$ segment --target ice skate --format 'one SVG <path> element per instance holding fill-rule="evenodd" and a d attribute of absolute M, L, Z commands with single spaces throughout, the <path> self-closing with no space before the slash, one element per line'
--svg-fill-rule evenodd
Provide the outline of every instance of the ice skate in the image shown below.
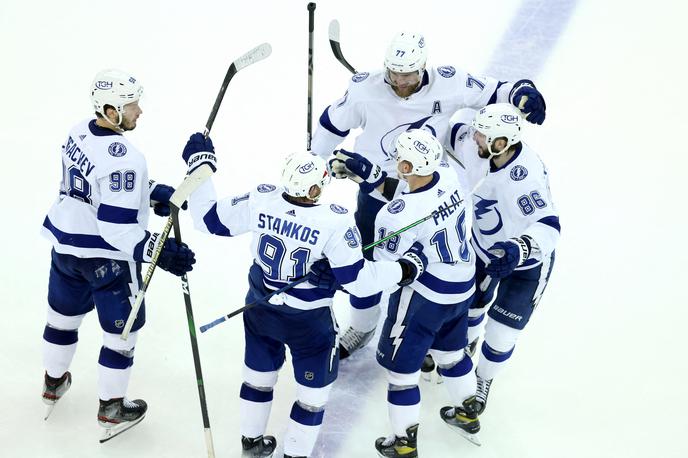
<path fill-rule="evenodd" d="M 52 378 L 45 372 L 42 398 L 44 403 L 48 406 L 45 415 L 44 420 L 47 420 L 56 404 L 69 389 L 71 385 L 71 373 L 67 371 L 59 378 Z"/>
<path fill-rule="evenodd" d="M 262 436 L 262 435 L 255 438 L 250 438 L 243 436 L 241 440 L 242 444 L 242 458 L 271 458 L 276 448 L 276 439 L 272 436 Z"/>
<path fill-rule="evenodd" d="M 145 401 L 139 399 L 132 401 L 125 398 L 116 398 L 106 401 L 101 400 L 98 415 L 98 422 L 102 427 L 106 428 L 103 436 L 100 440 L 100 443 L 106 442 L 114 437 L 131 428 L 143 420 L 147 409 L 147 405 Z"/>
<path fill-rule="evenodd" d="M 482 414 L 485 410 L 491 384 L 493 380 L 491 379 L 487 380 L 482 378 L 479 375 L 477 378 L 477 388 L 476 399 L 479 405 L 478 414 Z"/>
<path fill-rule="evenodd" d="M 481 444 L 478 434 L 480 430 L 480 423 L 478 417 L 479 404 L 474 395 L 463 402 L 463 405 L 457 407 L 449 406 L 443 407 L 440 411 L 440 415 L 444 421 L 449 427 L 474 444 L 480 446 Z"/>
<path fill-rule="evenodd" d="M 421 378 L 425 381 L 431 383 L 433 378 L 433 372 L 435 375 L 435 384 L 443 384 L 443 378 L 440 372 L 440 368 L 435 363 L 431 355 L 427 354 L 424 359 L 421 369 Z"/>
<path fill-rule="evenodd" d="M 417 434 L 419 425 L 417 424 L 410 427 L 406 430 L 407 436 L 397 437 L 399 436 L 392 435 L 386 438 L 385 437 L 381 437 L 376 440 L 375 446 L 379 456 L 385 458 L 418 458 L 417 445 Z"/>
<path fill-rule="evenodd" d="M 341 335 L 339 348 L 340 352 L 340 360 L 348 357 L 356 351 L 365 346 L 374 337 L 375 329 L 365 332 L 355 330 L 351 325 L 342 336 Z"/>
<path fill-rule="evenodd" d="M 464 350 L 466 354 L 467 355 L 472 358 L 475 355 L 477 347 L 478 342 L 479 338 L 477 338 L 471 342 L 466 346 Z"/>

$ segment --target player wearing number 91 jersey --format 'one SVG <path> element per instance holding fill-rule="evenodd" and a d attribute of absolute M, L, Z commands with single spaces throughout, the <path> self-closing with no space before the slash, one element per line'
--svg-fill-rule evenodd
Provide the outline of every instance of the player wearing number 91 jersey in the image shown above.
<path fill-rule="evenodd" d="M 329 182 L 325 161 L 308 153 L 298 153 L 287 158 L 282 175 L 282 187 L 263 183 L 241 196 L 217 200 L 211 180 L 201 185 L 190 197 L 191 212 L 196 228 L 220 236 L 234 236 L 249 232 L 253 234 L 250 250 L 255 260 L 249 272 L 249 291 L 245 303 L 258 303 L 243 312 L 245 340 L 246 340 L 240 417 L 244 456 L 272 456 L 276 443 L 273 436 L 264 436 L 278 372 L 285 360 L 285 346 L 289 347 L 297 386 L 297 398 L 292 408 L 284 444 L 285 456 L 310 456 L 323 420 L 325 405 L 338 370 L 338 327 L 331 308 L 335 287 L 322 287 L 324 277 L 318 277 L 317 286 L 304 282 L 282 293 L 278 301 L 262 300 L 267 294 L 307 275 L 312 266 L 329 260 L 334 278 L 351 294 L 368 296 L 398 284 L 409 284 L 423 272 L 422 264 L 412 269 L 407 261 L 377 263 L 363 260 L 359 237 L 351 212 L 339 205 L 317 205 L 323 187 Z M 212 142 L 195 133 L 185 147 L 184 158 L 190 167 L 197 167 L 206 160 L 214 166 L 214 152 Z"/>

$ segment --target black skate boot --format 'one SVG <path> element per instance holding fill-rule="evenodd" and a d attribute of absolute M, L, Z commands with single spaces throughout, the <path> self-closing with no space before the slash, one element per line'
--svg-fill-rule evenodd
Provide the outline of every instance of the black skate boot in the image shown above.
<path fill-rule="evenodd" d="M 485 410 L 490 388 L 493 379 L 486 380 L 478 376 L 477 379 L 477 388 L 476 399 L 479 405 L 478 414 L 482 414 Z"/>
<path fill-rule="evenodd" d="M 356 351 L 365 346 L 374 337 L 375 329 L 365 332 L 356 330 L 350 326 L 342 336 L 341 335 L 339 348 L 340 352 L 340 360 L 348 357 Z"/>
<path fill-rule="evenodd" d="M 47 420 L 53 410 L 55 405 L 70 388 L 72 379 L 70 371 L 67 371 L 59 378 L 50 377 L 46 372 L 44 376 L 43 392 L 42 397 L 44 403 L 48 405 L 44 419 Z"/>
<path fill-rule="evenodd" d="M 250 438 L 243 436 L 241 440 L 242 446 L 242 458 L 271 458 L 276 448 L 276 439 L 272 436 L 264 436 L 262 435 L 255 438 Z"/>
<path fill-rule="evenodd" d="M 421 378 L 429 383 L 432 379 L 432 374 L 436 367 L 436 365 L 431 355 L 427 354 L 424 359 L 421 368 Z"/>
<path fill-rule="evenodd" d="M 444 421 L 449 427 L 474 444 L 480 446 L 481 444 L 478 435 L 480 428 L 480 423 L 478 417 L 479 404 L 474 395 L 463 402 L 462 406 L 452 407 L 454 406 L 446 406 L 440 409 L 440 415 Z"/>
<path fill-rule="evenodd" d="M 417 445 L 417 436 L 419 424 L 417 424 L 410 427 L 406 430 L 407 436 L 400 437 L 393 435 L 386 438 L 382 437 L 378 438 L 375 443 L 375 446 L 379 456 L 385 458 L 418 458 Z"/>
<path fill-rule="evenodd" d="M 147 405 L 145 401 L 139 399 L 131 401 L 126 398 L 115 398 L 107 401 L 100 400 L 100 404 L 98 412 L 98 422 L 100 426 L 106 428 L 105 433 L 100 441 L 101 443 L 105 442 L 131 428 L 143 420 L 147 410 Z"/>

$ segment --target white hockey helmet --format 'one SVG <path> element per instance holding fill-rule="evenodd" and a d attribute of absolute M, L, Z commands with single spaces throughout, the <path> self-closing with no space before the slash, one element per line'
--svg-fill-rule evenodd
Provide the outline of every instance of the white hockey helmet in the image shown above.
<path fill-rule="evenodd" d="M 384 64 L 386 70 L 398 73 L 408 73 L 418 71 L 420 76 L 425 68 L 427 58 L 427 50 L 423 35 L 419 33 L 409 32 L 401 32 L 394 37 L 389 46 L 385 55 Z"/>
<path fill-rule="evenodd" d="M 404 175 L 415 175 L 424 176 L 431 175 L 438 167 L 441 161 L 444 150 L 439 140 L 432 135 L 429 131 L 420 129 L 412 129 L 403 133 L 397 138 L 396 142 L 397 162 L 406 161 L 412 164 L 412 171 Z"/>
<path fill-rule="evenodd" d="M 486 141 L 490 155 L 499 155 L 507 151 L 513 145 L 521 141 L 521 128 L 522 118 L 520 114 L 513 105 L 506 103 L 490 104 L 480 110 L 475 116 L 471 124 L 477 131 L 486 136 Z M 506 138 L 507 144 L 503 150 L 497 153 L 492 152 L 492 145 L 495 140 L 502 137 Z"/>
<path fill-rule="evenodd" d="M 285 162 L 282 173 L 281 181 L 288 195 L 295 197 L 307 197 L 317 202 L 322 193 L 322 189 L 329 183 L 330 179 L 325 162 L 321 157 L 305 152 L 289 155 Z M 309 197 L 310 190 L 313 185 L 317 186 L 321 189 L 321 193 L 314 198 Z"/>
<path fill-rule="evenodd" d="M 138 101 L 143 94 L 143 88 L 133 76 L 119 70 L 113 69 L 107 69 L 97 73 L 91 85 L 91 90 L 90 95 L 95 111 L 105 117 L 105 106 L 109 105 L 115 108 L 119 116 L 118 125 L 121 123 L 124 110 L 124 105 Z"/>

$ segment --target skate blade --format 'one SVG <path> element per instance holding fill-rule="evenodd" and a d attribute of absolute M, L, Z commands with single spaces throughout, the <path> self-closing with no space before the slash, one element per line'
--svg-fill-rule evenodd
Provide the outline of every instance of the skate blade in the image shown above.
<path fill-rule="evenodd" d="M 44 420 L 47 420 L 48 418 L 51 414 L 54 408 L 56 403 L 52 403 L 47 405 L 45 413 Z"/>
<path fill-rule="evenodd" d="M 453 426 L 445 422 L 445 423 L 450 429 L 458 434 L 473 444 L 477 446 L 482 446 L 478 433 L 473 434 L 469 433 L 458 427 Z"/>
<path fill-rule="evenodd" d="M 106 428 L 102 438 L 99 441 L 101 444 L 108 441 L 113 438 L 119 435 L 135 426 L 139 423 L 145 418 L 145 414 L 140 417 L 134 421 L 130 422 L 121 423 L 115 426 L 108 428 Z"/>

